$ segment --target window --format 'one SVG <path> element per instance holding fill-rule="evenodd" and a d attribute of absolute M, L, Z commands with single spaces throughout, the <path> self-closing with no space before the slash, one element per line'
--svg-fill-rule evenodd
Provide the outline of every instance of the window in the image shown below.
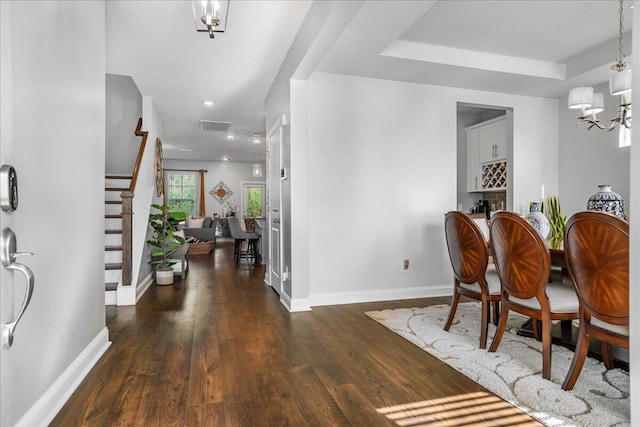
<path fill-rule="evenodd" d="M 168 205 L 172 211 L 185 212 L 189 216 L 194 216 L 196 204 L 196 178 L 194 173 L 175 173 L 169 172 L 168 177 Z"/>
<path fill-rule="evenodd" d="M 262 183 L 243 183 L 243 190 L 244 196 L 243 200 L 244 204 L 244 212 L 247 217 L 265 217 L 265 185 Z"/>

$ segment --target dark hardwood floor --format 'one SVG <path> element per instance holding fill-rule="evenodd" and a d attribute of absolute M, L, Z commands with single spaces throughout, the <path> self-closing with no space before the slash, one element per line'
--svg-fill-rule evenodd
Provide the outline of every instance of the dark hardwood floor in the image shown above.
<path fill-rule="evenodd" d="M 311 312 L 290 313 L 280 304 L 278 295 L 264 284 L 264 267 L 236 266 L 233 262 L 233 244 L 221 243 L 211 255 L 192 256 L 186 279 L 165 287 L 152 286 L 135 307 L 107 307 L 107 321 L 112 345 L 54 419 L 52 426 L 347 426 L 437 425 L 448 426 L 473 425 L 539 425 L 527 416 L 438 360 L 364 315 L 364 311 L 448 303 L 450 298 L 421 299 L 323 307 L 316 307 Z"/>

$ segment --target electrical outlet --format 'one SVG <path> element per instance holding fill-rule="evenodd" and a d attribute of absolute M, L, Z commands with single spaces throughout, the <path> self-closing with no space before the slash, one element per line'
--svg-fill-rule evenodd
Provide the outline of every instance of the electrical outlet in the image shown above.
<path fill-rule="evenodd" d="M 410 264 L 408 259 L 404 259 L 402 265 L 402 270 L 400 270 L 404 273 L 408 272 Z"/>

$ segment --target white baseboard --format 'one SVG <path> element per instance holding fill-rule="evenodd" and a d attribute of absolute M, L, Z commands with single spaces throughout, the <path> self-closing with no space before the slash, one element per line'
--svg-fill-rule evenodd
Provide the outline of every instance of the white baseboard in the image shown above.
<path fill-rule="evenodd" d="M 372 290 L 357 292 L 341 292 L 310 295 L 309 300 L 311 307 L 315 306 L 334 305 L 348 304 L 368 302 L 386 301 L 408 299 L 447 296 L 452 296 L 453 284 L 443 285 L 394 289 Z"/>
<path fill-rule="evenodd" d="M 138 285 L 136 289 L 136 304 L 142 296 L 149 288 L 153 283 L 153 274 L 151 271 Z"/>
<path fill-rule="evenodd" d="M 291 299 L 286 293 L 282 292 L 280 296 L 280 300 L 282 304 L 286 307 L 289 312 L 311 311 L 311 307 L 309 303 L 309 299 Z"/>
<path fill-rule="evenodd" d="M 105 327 L 92 341 L 53 384 L 36 402 L 18 422 L 16 426 L 32 427 L 33 426 L 46 426 L 52 421 L 64 404 L 111 344 L 109 337 L 108 329 Z"/>
<path fill-rule="evenodd" d="M 105 305 L 116 305 L 117 303 L 117 292 L 116 290 L 112 290 L 110 291 L 105 291 Z"/>

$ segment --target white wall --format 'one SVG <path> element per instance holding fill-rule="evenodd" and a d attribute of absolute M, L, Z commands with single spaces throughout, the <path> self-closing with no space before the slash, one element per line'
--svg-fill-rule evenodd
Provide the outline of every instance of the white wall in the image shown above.
<path fill-rule="evenodd" d="M 317 305 L 450 294 L 452 278 L 444 239 L 443 214 L 456 207 L 456 102 L 512 107 L 514 111 L 514 153 L 510 159 L 514 172 L 513 194 L 519 199 L 535 200 L 543 183 L 551 194 L 558 189 L 557 154 L 557 101 L 543 99 L 320 73 L 314 73 L 308 81 L 308 140 L 309 288 L 311 305 Z M 411 266 L 408 273 L 401 273 L 402 259 L 410 259 Z M 541 129 L 540 122 L 550 124 L 553 130 Z M 291 203 L 298 203 L 294 192 Z M 300 142 L 292 139 L 292 146 Z"/>
<path fill-rule="evenodd" d="M 105 161 L 107 174 L 131 175 L 138 152 L 141 138 L 135 135 L 135 131 L 138 119 L 142 117 L 142 97 L 133 79 L 129 76 L 106 74 L 106 140 Z"/>
<path fill-rule="evenodd" d="M 621 195 L 628 205 L 630 201 L 630 167 L 629 163 L 630 147 L 619 148 L 618 143 L 618 130 L 604 132 L 598 129 L 587 130 L 588 125 L 578 122 L 579 110 L 570 110 L 567 106 L 567 96 L 560 100 L 559 122 L 560 150 L 560 196 L 561 206 L 565 215 L 569 216 L 574 213 L 585 210 L 589 197 L 598 191 L 598 185 L 609 184 L 613 186 L 612 190 Z M 618 97 L 609 96 L 609 88 L 607 83 L 593 88 L 598 92 L 605 92 L 605 110 L 598 115 L 603 124 L 608 125 L 610 120 L 617 112 Z"/>
<path fill-rule="evenodd" d="M 104 286 L 105 62 L 105 14 L 103 1 L 79 2 L 2 2 L 3 25 L 1 38 L 11 40 L 11 51 L 2 50 L 2 63 L 12 65 L 12 81 L 3 80 L 3 84 L 9 84 L 11 100 L 3 99 L 3 107 L 10 109 L 11 125 L 13 132 L 13 161 L 19 175 L 20 201 L 18 210 L 12 214 L 20 249 L 34 252 L 35 256 L 20 260 L 32 268 L 35 278 L 35 290 L 29 307 L 18 327 L 14 345 L 9 351 L 3 350 L 3 361 L 10 357 L 13 366 L 2 365 L 3 377 L 12 387 L 9 393 L 2 392 L 2 425 L 46 425 L 85 373 L 73 369 L 91 366 L 108 345 L 108 333 L 105 327 Z M 22 297 L 22 287 L 16 286 L 17 296 Z M 16 284 L 24 280 L 16 274 Z"/>
<path fill-rule="evenodd" d="M 241 210 L 242 200 L 242 182 L 264 182 L 265 177 L 259 178 L 252 177 L 252 167 L 253 163 L 235 162 L 213 161 L 171 160 L 165 160 L 165 168 L 170 169 L 180 169 L 195 170 L 204 169 L 208 171 L 205 175 L 205 194 L 206 216 L 212 216 L 215 212 L 222 216 L 223 208 L 227 203 L 219 204 L 217 200 L 208 193 L 213 188 L 222 180 L 234 193 L 227 201 L 235 200 L 238 210 Z M 196 171 L 197 182 L 199 186 L 199 175 Z M 264 176 L 265 165 L 262 164 Z"/>
<path fill-rule="evenodd" d="M 155 167 L 155 153 L 156 139 L 163 137 L 163 124 L 162 119 L 154 104 L 151 97 L 144 96 L 142 100 L 143 108 L 142 116 L 143 120 L 142 130 L 148 132 L 147 140 L 140 168 L 133 201 L 133 236 L 132 259 L 132 284 L 140 284 L 147 279 L 153 268 L 148 264 L 150 249 L 146 243 L 152 233 L 152 229 L 148 224 L 151 203 L 157 203 L 162 204 L 162 198 L 157 197 L 155 187 L 156 182 Z M 139 296 L 135 293 L 135 289 L 119 289 L 118 305 L 130 305 L 135 303 Z"/>

